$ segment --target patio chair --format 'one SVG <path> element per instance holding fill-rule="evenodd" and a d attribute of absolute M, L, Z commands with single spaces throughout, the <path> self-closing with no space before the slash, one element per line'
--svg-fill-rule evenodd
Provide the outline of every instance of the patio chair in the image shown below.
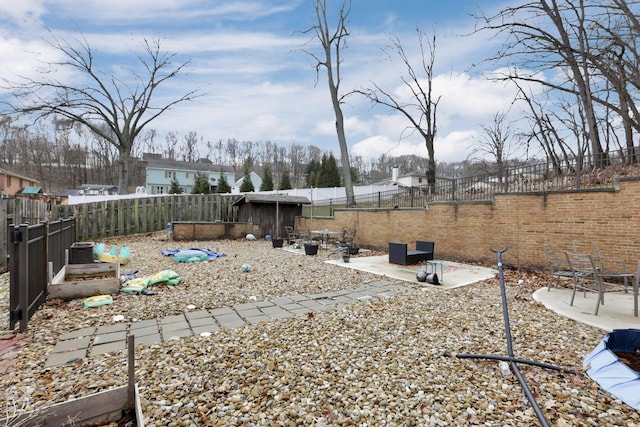
<path fill-rule="evenodd" d="M 563 251 L 568 265 L 572 273 L 573 289 L 570 305 L 573 306 L 576 293 L 579 290 L 583 291 L 584 297 L 586 297 L 586 292 L 598 293 L 598 286 L 594 277 L 594 271 L 588 256 L 575 253 L 571 254 L 567 251 Z"/>
<path fill-rule="evenodd" d="M 287 238 L 290 245 L 291 244 L 295 243 L 298 238 L 298 237 L 295 232 L 293 227 L 289 226 L 286 226 L 284 227 L 287 234 Z"/>
<path fill-rule="evenodd" d="M 608 276 L 604 275 L 597 261 L 590 255 L 588 255 L 593 273 L 593 277 L 596 284 L 598 297 L 594 315 L 597 315 L 600 305 L 604 305 L 604 294 L 608 292 L 628 292 L 628 286 L 626 286 L 626 279 L 624 284 L 606 281 Z"/>
<path fill-rule="evenodd" d="M 560 279 L 570 279 L 574 276 L 572 270 L 566 266 L 566 262 L 562 262 L 560 257 L 557 254 L 551 244 L 543 244 L 543 249 L 550 271 L 550 277 L 548 287 L 548 291 L 550 291 L 551 287 L 557 287 Z"/>
<path fill-rule="evenodd" d="M 342 230 L 342 234 L 339 240 L 336 242 L 342 246 L 350 246 L 348 247 L 354 246 L 355 240 L 356 230 L 355 228 L 347 227 L 343 227 Z"/>
<path fill-rule="evenodd" d="M 310 230 L 305 228 L 299 228 L 295 231 L 299 239 L 303 242 L 310 241 L 311 237 Z"/>
<path fill-rule="evenodd" d="M 602 253 L 597 243 L 595 243 L 595 248 L 599 270 L 600 275 L 605 279 L 622 280 L 625 286 L 629 285 L 628 284 L 628 280 L 633 278 L 634 275 L 627 272 L 626 264 L 624 260 L 614 261 L 610 259 L 606 263 Z M 611 268 L 611 264 L 616 264 L 620 266 L 619 268 Z"/>

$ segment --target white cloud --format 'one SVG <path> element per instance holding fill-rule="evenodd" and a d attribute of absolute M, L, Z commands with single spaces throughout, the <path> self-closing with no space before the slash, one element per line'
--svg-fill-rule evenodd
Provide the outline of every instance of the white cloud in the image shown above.
<path fill-rule="evenodd" d="M 206 0 L 84 0 L 80 9 L 77 0 L 52 0 L 47 3 L 49 8 L 56 9 L 60 16 L 71 16 L 84 22 L 98 23 L 103 22 L 118 21 L 122 24 L 133 22 L 142 25 L 149 21 L 168 19 L 180 21 L 199 18 L 205 18 L 215 20 L 224 17 L 239 20 L 252 20 L 269 16 L 291 10 L 298 3 L 284 1 L 279 4 L 257 1 L 236 1 L 228 0 L 221 2 L 213 2 Z"/>
<path fill-rule="evenodd" d="M 476 130 L 465 130 L 461 131 L 454 131 L 436 140 L 434 147 L 436 161 L 441 162 L 451 162 L 464 160 L 468 156 L 472 149 L 473 142 L 477 139 L 478 135 Z"/>
<path fill-rule="evenodd" d="M 434 80 L 434 93 L 438 96 L 442 96 L 439 106 L 439 111 L 444 113 L 444 117 L 449 118 L 463 116 L 470 119 L 481 120 L 496 113 L 508 110 L 516 94 L 516 88 L 482 78 L 472 78 L 469 74 L 460 73 L 450 76 L 439 75 Z"/>
<path fill-rule="evenodd" d="M 0 15 L 10 19 L 16 26 L 31 26 L 34 22 L 38 22 L 46 10 L 44 6 L 44 0 L 22 0 L 18 1 L 4 1 L 0 2 Z"/>
<path fill-rule="evenodd" d="M 82 30 L 96 56 L 96 61 L 108 73 L 122 75 L 138 66 L 135 54 L 142 53 L 142 39 L 161 39 L 162 51 L 178 53 L 174 64 L 190 59 L 191 63 L 178 78 L 166 82 L 157 91 L 156 106 L 197 88 L 207 93 L 195 102 L 180 104 L 150 125 L 161 133 L 195 131 L 206 140 L 229 139 L 310 144 L 339 153 L 333 114 L 324 70 L 320 70 L 317 83 L 313 59 L 300 50 L 318 48 L 312 43 L 304 46 L 311 36 L 294 32 L 306 28 L 311 19 L 311 6 L 304 0 L 212 2 L 208 0 L 86 0 L 79 8 L 77 0 L 23 1 L 13 8 L 10 20 L 44 18 L 55 33 L 72 42 Z M 443 96 L 438 111 L 438 136 L 436 142 L 436 161 L 446 161 L 465 158 L 467 150 L 465 143 L 496 112 L 505 110 L 513 98 L 513 91 L 465 71 L 489 44 L 481 35 L 463 38 L 449 36 L 463 32 L 462 27 L 439 27 L 436 56 L 437 74 L 434 80 L 434 94 Z M 380 22 L 375 25 L 365 22 L 354 28 L 343 56 L 342 93 L 376 82 L 393 93 L 408 95 L 398 75 L 405 71 L 400 63 L 389 63 L 380 49 L 389 44 L 389 35 L 378 29 L 384 24 L 384 31 L 397 31 L 412 60 L 418 53 L 415 26 L 405 26 L 407 19 L 413 20 L 414 16 L 400 16 L 395 7 L 388 6 L 392 10 L 379 16 Z M 415 154 L 427 156 L 421 137 L 406 130 L 410 123 L 401 114 L 371 104 L 361 96 L 349 96 L 343 107 L 347 140 L 354 154 L 363 156 Z M 13 37 L 0 37 L 0 52 L 3 56 L 3 65 L 10 72 L 33 76 L 38 60 L 51 61 L 60 55 L 37 38 L 43 29 Z M 9 7 L 0 5 L 0 12 Z"/>
<path fill-rule="evenodd" d="M 406 141 L 395 141 L 384 135 L 378 135 L 359 141 L 352 145 L 351 152 L 354 156 L 359 156 L 365 159 L 371 159 L 382 155 L 389 156 L 416 155 L 426 157 L 426 148 L 422 145 Z"/>

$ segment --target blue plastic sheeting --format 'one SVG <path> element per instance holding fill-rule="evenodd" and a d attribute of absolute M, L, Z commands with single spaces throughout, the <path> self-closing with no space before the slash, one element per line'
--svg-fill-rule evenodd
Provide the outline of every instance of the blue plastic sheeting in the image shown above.
<path fill-rule="evenodd" d="M 225 256 L 224 253 L 212 251 L 208 249 L 200 248 L 190 248 L 186 250 L 199 251 L 203 252 L 207 255 L 208 259 L 212 259 L 219 258 Z M 174 256 L 179 252 L 184 250 L 178 249 L 162 249 L 161 254 L 165 256 Z"/>
<path fill-rule="evenodd" d="M 640 409 L 640 374 L 619 360 L 615 352 L 628 352 L 633 353 L 640 348 L 640 329 L 617 329 L 606 335 L 591 353 L 584 360 L 583 367 L 588 368 L 587 375 L 595 381 L 604 389 L 628 405 L 636 409 Z"/>
<path fill-rule="evenodd" d="M 200 250 L 189 249 L 187 250 L 183 250 L 179 251 L 175 254 L 173 256 L 174 261 L 179 262 L 198 262 L 202 261 L 209 260 L 208 256 L 205 252 Z"/>

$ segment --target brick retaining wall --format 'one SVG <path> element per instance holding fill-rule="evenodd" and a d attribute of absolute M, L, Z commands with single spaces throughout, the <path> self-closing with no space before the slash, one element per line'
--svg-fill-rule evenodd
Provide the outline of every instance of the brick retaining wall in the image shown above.
<path fill-rule="evenodd" d="M 499 248 L 506 246 L 510 249 L 503 256 L 503 263 L 523 268 L 544 269 L 546 265 L 542 245 L 550 242 L 562 256 L 562 250 L 572 250 L 573 242 L 584 247 L 583 253 L 594 253 L 594 243 L 598 243 L 605 259 L 625 260 L 630 271 L 635 271 L 640 252 L 640 178 L 621 179 L 614 190 L 598 190 L 496 195 L 493 202 L 446 202 L 429 204 L 427 209 L 362 209 L 336 210 L 331 218 L 297 218 L 297 226 L 305 228 L 339 230 L 344 226 L 357 228 L 356 242 L 359 246 L 387 250 L 389 241 L 410 242 L 417 240 L 434 240 L 436 258 L 463 261 L 496 262 L 490 247 Z"/>

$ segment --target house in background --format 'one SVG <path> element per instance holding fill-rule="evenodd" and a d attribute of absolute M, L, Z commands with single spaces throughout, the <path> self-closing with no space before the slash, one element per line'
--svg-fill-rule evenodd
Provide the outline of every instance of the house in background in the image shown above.
<path fill-rule="evenodd" d="M 118 187 L 113 185 L 89 184 L 82 184 L 79 191 L 79 195 L 91 196 L 94 195 L 118 195 Z"/>
<path fill-rule="evenodd" d="M 392 177 L 378 182 L 374 185 L 396 185 L 402 187 L 419 187 L 426 186 L 427 182 L 426 173 L 424 172 L 415 171 L 400 175 L 398 168 L 392 168 Z M 436 182 L 441 182 L 450 180 L 448 178 L 444 178 L 436 177 Z"/>
<path fill-rule="evenodd" d="M 42 188 L 38 186 L 39 181 L 25 176 L 10 170 L 9 168 L 0 168 L 0 197 L 12 197 L 19 193 L 20 190 L 30 187 L 39 187 L 41 193 Z M 29 193 L 35 191 L 34 189 L 29 189 Z"/>
<path fill-rule="evenodd" d="M 260 189 L 263 180 L 256 172 L 251 171 L 249 175 L 251 181 L 253 185 L 256 192 Z M 236 179 L 234 184 L 232 186 L 232 193 L 236 194 L 240 194 L 240 189 L 244 180 L 244 174 L 236 175 Z"/>
<path fill-rule="evenodd" d="M 181 188 L 183 193 L 190 193 L 193 187 L 196 175 L 200 173 L 207 175 L 211 190 L 214 193 L 222 176 L 223 176 L 231 188 L 236 181 L 236 177 L 231 167 L 225 166 L 214 165 L 207 159 L 202 159 L 197 162 L 188 162 L 163 159 L 161 154 L 143 153 L 143 160 L 145 167 L 146 183 L 145 188 L 147 194 L 168 194 L 171 187 L 171 182 L 175 178 Z"/>

